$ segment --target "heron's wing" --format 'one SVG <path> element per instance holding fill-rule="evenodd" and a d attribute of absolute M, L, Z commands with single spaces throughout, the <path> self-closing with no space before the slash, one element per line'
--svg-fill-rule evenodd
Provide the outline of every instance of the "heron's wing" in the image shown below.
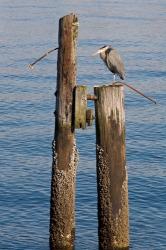
<path fill-rule="evenodd" d="M 118 74 L 121 78 L 124 78 L 125 72 L 124 64 L 119 54 L 116 49 L 113 49 L 108 53 L 107 58 L 107 63 L 108 67 L 114 74 Z"/>

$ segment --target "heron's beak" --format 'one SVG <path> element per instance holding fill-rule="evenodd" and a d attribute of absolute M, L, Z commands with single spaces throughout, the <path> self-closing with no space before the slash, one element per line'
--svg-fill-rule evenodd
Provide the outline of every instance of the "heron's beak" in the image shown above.
<path fill-rule="evenodd" d="M 98 53 L 99 55 L 101 51 L 99 50 L 93 54 L 91 55 L 93 56 L 97 55 Z"/>

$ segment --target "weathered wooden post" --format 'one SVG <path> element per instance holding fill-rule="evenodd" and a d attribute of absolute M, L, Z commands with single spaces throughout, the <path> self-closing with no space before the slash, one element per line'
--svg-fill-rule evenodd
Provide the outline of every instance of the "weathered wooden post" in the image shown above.
<path fill-rule="evenodd" d="M 77 162 L 77 154 L 73 121 L 73 92 L 76 85 L 76 43 L 78 28 L 78 19 L 73 13 L 60 19 L 59 24 L 59 44 L 57 68 L 57 81 L 55 123 L 55 133 L 53 143 L 53 160 L 52 171 L 51 194 L 50 223 L 50 248 L 58 250 L 63 249 L 72 249 L 73 247 L 75 224 L 75 217 L 74 213 L 75 209 L 75 181 Z"/>
<path fill-rule="evenodd" d="M 96 140 L 97 162 L 97 175 L 98 197 L 98 207 L 99 237 L 99 242 L 100 250 L 124 249 L 128 249 L 129 243 L 129 233 L 128 210 L 128 182 L 126 165 L 125 138 L 125 120 L 124 105 L 123 86 L 119 84 L 111 85 L 95 87 L 94 91 L 97 98 L 95 102 L 96 122 Z"/>

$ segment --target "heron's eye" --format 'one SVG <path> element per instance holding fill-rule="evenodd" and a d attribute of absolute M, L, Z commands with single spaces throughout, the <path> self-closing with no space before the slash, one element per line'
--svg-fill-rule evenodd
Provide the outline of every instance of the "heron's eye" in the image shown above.
<path fill-rule="evenodd" d="M 99 49 L 103 49 L 107 47 L 106 45 L 102 47 Z"/>

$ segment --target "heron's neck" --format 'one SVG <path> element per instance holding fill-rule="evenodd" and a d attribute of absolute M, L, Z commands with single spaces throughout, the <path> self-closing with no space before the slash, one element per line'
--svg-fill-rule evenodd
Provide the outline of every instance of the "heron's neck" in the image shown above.
<path fill-rule="evenodd" d="M 100 58 L 104 61 L 105 61 L 106 57 L 106 51 L 100 53 Z"/>
<path fill-rule="evenodd" d="M 108 48 L 108 49 L 100 53 L 100 55 L 101 59 L 105 62 L 107 56 L 111 50 L 113 48 Z"/>

